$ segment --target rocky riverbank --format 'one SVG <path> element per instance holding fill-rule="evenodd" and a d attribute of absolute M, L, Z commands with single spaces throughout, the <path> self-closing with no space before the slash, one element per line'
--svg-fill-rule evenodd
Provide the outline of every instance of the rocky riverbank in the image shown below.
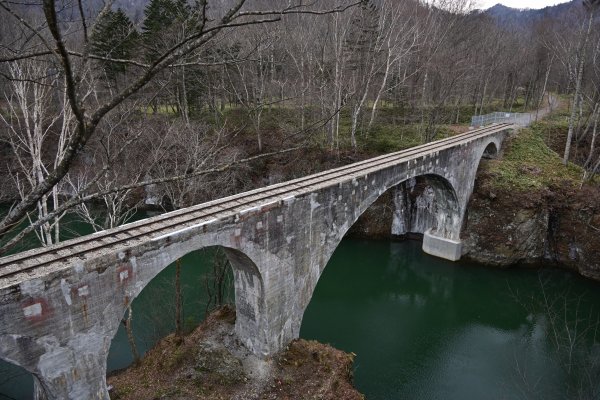
<path fill-rule="evenodd" d="M 177 400 L 190 399 L 237 399 L 241 400 L 310 399 L 335 400 L 339 399 L 356 400 L 365 398 L 352 386 L 352 368 L 354 356 L 315 341 L 297 340 L 291 343 L 281 352 L 266 360 L 255 357 L 234 336 L 235 311 L 227 306 L 214 312 L 197 328 L 179 341 L 173 334 L 163 339 L 149 351 L 139 364 L 108 377 L 112 400 L 163 399 Z"/>
<path fill-rule="evenodd" d="M 589 278 L 600 280 L 600 184 L 599 180 L 582 182 L 583 170 L 573 164 L 563 165 L 561 157 L 553 150 L 552 143 L 564 142 L 566 127 L 559 114 L 520 132 L 506 143 L 504 154 L 500 159 L 483 162 L 479 170 L 474 192 L 469 203 L 462 236 L 467 257 L 482 263 L 499 266 L 522 265 L 548 265 L 571 269 Z"/>
<path fill-rule="evenodd" d="M 542 190 L 520 191 L 512 191 L 494 187 L 490 176 L 483 173 L 478 179 L 476 188 L 470 200 L 466 222 L 462 234 L 467 257 L 481 263 L 500 266 L 523 265 L 549 265 L 568 268 L 594 280 L 600 280 L 600 189 L 592 186 L 585 186 L 581 189 L 566 185 L 550 187 Z"/>

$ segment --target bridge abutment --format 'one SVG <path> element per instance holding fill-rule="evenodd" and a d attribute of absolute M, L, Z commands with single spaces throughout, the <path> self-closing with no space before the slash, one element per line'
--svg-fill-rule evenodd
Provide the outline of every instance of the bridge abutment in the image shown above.
<path fill-rule="evenodd" d="M 65 345 L 61 345 L 53 340 L 49 340 L 41 345 L 45 346 L 46 352 L 40 355 L 34 368 L 30 369 L 34 382 L 34 400 L 74 399 L 110 400 L 106 384 L 106 365 L 107 347 L 110 342 L 110 338 L 103 338 L 93 333 L 89 335 L 78 335 L 77 339 L 71 341 Z"/>

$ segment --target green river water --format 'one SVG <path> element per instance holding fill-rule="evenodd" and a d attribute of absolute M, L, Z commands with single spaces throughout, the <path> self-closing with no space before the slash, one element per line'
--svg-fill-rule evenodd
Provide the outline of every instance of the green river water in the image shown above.
<path fill-rule="evenodd" d="M 491 269 L 462 261 L 454 263 L 424 255 L 417 241 L 394 242 L 345 239 L 338 248 L 322 275 L 302 322 L 301 337 L 319 340 L 356 355 L 354 375 L 356 387 L 370 399 L 555 399 L 598 398 L 599 388 L 600 347 L 594 335 L 600 304 L 599 285 L 562 270 Z M 175 267 L 171 266 L 154 279 L 134 302 L 134 328 L 139 349 L 143 352 L 173 328 L 173 286 Z M 211 250 L 189 254 L 182 262 L 186 324 L 191 327 L 202 319 L 206 302 L 205 278 L 211 267 Z M 31 399 L 31 378 L 26 376 L 2 382 L 15 371 L 0 365 L 0 398 Z M 126 367 L 133 359 L 122 327 L 113 341 L 108 361 L 109 371 Z"/>

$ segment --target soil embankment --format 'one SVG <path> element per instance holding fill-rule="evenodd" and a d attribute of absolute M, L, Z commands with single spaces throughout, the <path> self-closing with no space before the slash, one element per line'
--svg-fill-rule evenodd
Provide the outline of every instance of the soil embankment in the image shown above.
<path fill-rule="evenodd" d="M 199 327 L 179 341 L 172 335 L 163 339 L 145 355 L 140 364 L 114 374 L 108 378 L 112 400 L 162 399 L 179 400 L 187 399 L 216 400 L 220 399 L 257 400 L 293 399 L 356 400 L 365 398 L 352 385 L 352 366 L 354 356 L 315 341 L 297 340 L 291 343 L 281 352 L 265 361 L 253 356 L 234 336 L 235 311 L 226 306 L 212 313 Z"/>

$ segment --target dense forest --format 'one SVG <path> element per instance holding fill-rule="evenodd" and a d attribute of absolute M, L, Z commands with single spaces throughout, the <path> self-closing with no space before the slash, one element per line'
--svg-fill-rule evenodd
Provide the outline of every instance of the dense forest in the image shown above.
<path fill-rule="evenodd" d="M 598 1 L 575 2 L 539 11 L 520 11 L 497 6 L 487 11 L 475 10 L 468 1 L 322 0 L 318 1 L 218 0 L 150 0 L 145 4 L 57 0 L 23 3 L 1 0 L 0 5 L 0 83 L 4 95 L 0 102 L 0 200 L 9 206 L 0 211 L 4 253 L 34 235 L 45 246 L 61 240 L 61 219 L 73 213 L 99 230 L 123 224 L 141 205 L 171 210 L 246 189 L 287 179 L 324 167 L 302 163 L 265 175 L 265 165 L 273 160 L 284 163 L 302 159 L 302 149 L 314 149 L 323 155 L 324 164 L 348 162 L 362 152 L 371 154 L 435 140 L 450 133 L 449 125 L 468 125 L 472 116 L 494 111 L 525 111 L 549 106 L 550 93 L 561 97 L 569 107 L 567 140 L 562 156 L 584 168 L 584 181 L 600 171 L 600 146 L 597 139 L 600 110 L 600 39 Z"/>

